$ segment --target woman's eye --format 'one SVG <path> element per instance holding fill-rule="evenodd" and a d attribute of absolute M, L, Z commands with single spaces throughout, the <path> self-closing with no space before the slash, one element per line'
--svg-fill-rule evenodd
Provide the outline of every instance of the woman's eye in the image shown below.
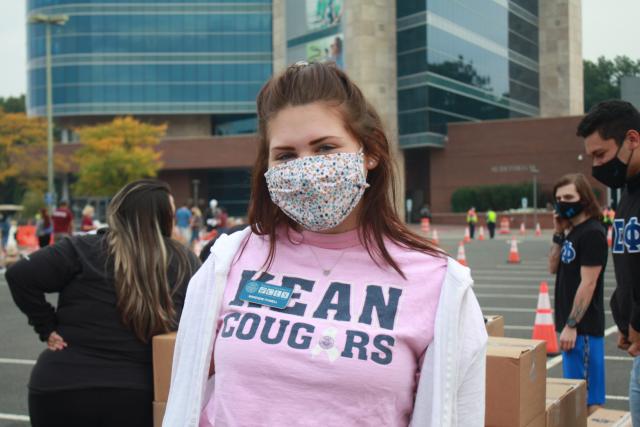
<path fill-rule="evenodd" d="M 331 145 L 321 145 L 318 149 L 319 152 L 327 152 L 333 150 L 335 147 Z"/>
<path fill-rule="evenodd" d="M 291 153 L 282 153 L 277 155 L 276 154 L 275 160 L 278 161 L 290 160 L 290 159 L 294 158 L 294 155 Z"/>

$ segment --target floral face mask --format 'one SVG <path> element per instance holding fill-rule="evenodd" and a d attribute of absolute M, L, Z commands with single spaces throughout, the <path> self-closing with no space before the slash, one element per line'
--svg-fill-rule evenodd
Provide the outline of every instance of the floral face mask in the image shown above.
<path fill-rule="evenodd" d="M 337 153 L 325 155 L 309 156 L 287 162 L 271 167 L 265 174 L 267 184 L 271 199 L 283 212 L 306 229 L 313 231 L 322 231 L 336 227 L 351 213 L 362 197 L 367 186 L 364 171 L 364 153 Z"/>

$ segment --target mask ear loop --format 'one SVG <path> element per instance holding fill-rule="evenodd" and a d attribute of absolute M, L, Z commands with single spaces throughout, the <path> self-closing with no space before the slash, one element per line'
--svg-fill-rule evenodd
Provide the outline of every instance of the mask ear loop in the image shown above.
<path fill-rule="evenodd" d="M 623 146 L 624 142 L 624 139 L 623 141 L 618 148 L 614 157 L 619 159 L 619 154 Z M 626 166 L 627 164 L 627 167 L 630 163 L 635 150 L 630 150 L 630 154 L 627 160 Z"/>
<path fill-rule="evenodd" d="M 364 148 L 361 146 L 357 153 L 360 157 L 362 160 L 362 176 L 364 183 L 365 184 L 361 184 L 365 189 L 370 187 L 370 183 L 366 182 L 367 175 L 367 171 L 365 163 L 365 159 Z"/>
<path fill-rule="evenodd" d="M 630 150 L 630 154 L 628 160 L 626 164 L 628 166 L 630 165 L 633 154 L 634 154 L 635 150 Z M 623 146 L 619 147 L 622 148 L 622 147 Z"/>

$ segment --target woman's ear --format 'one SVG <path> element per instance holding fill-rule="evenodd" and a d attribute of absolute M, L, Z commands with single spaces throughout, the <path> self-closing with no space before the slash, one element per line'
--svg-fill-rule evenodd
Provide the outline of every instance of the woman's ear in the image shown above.
<path fill-rule="evenodd" d="M 372 170 L 376 168 L 378 164 L 378 160 L 375 158 L 370 156 L 366 156 L 365 159 L 365 168 L 368 170 Z"/>

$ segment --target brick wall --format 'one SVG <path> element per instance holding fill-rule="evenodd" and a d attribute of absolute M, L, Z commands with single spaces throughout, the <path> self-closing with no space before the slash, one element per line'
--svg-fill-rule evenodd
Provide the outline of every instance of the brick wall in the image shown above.
<path fill-rule="evenodd" d="M 554 118 L 503 120 L 478 123 L 464 123 L 450 124 L 448 140 L 443 150 L 432 150 L 431 155 L 430 181 L 431 185 L 431 208 L 434 213 L 451 211 L 451 196 L 457 188 L 468 186 L 532 182 L 530 167 L 534 166 L 540 171 L 537 175 L 539 191 L 551 192 L 554 182 L 567 173 L 581 172 L 588 176 L 595 188 L 599 189 L 604 203 L 606 188 L 590 177 L 591 171 L 590 159 L 585 156 L 582 140 L 574 135 L 581 116 Z"/>

